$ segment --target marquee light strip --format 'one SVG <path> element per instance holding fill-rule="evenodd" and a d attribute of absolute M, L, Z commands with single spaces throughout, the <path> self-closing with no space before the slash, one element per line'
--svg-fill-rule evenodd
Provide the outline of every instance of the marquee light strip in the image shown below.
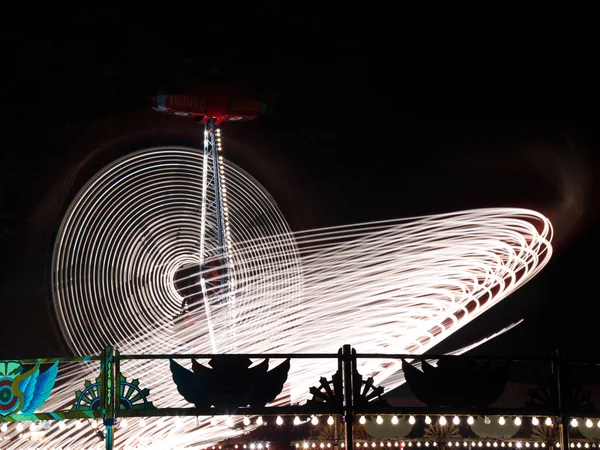
<path fill-rule="evenodd" d="M 423 353 L 517 289 L 537 273 L 550 260 L 552 229 L 548 219 L 534 211 L 510 208 L 476 210 L 291 233 L 273 199 L 254 179 L 230 162 L 224 161 L 229 214 L 229 241 L 235 284 L 234 319 L 222 320 L 214 334 L 226 344 L 227 333 L 236 328 L 235 345 L 223 351 L 243 353 L 277 352 L 282 353 L 335 352 L 342 344 L 351 344 L 361 353 Z M 181 265 L 198 263 L 202 158 L 197 150 L 185 148 L 154 148 L 128 155 L 105 168 L 86 185 L 73 202 L 58 233 L 53 262 L 53 296 L 61 330 L 75 353 L 97 353 L 105 344 L 116 344 L 123 353 L 210 353 L 206 321 L 200 311 L 176 319 L 183 298 L 173 286 Z M 177 419 L 148 419 L 145 433 L 161 447 L 177 448 L 194 443 L 209 443 L 239 434 L 225 425 L 210 427 L 208 417 L 197 426 L 174 427 Z M 151 389 L 153 403 L 160 407 L 188 406 L 176 391 L 165 361 L 124 361 L 121 367 L 125 375 L 139 377 L 141 384 Z M 337 361 L 292 360 L 288 386 L 280 402 L 299 402 L 308 398 L 308 390 L 321 376 L 335 373 Z M 376 377 L 376 383 L 391 388 L 402 382 L 396 361 L 362 360 L 359 372 Z M 45 408 L 62 407 L 72 396 L 72 383 L 60 383 Z M 81 379 L 95 377 L 97 367 L 70 366 L 59 377 Z M 126 428 L 116 432 L 119 445 L 134 445 L 140 431 Z M 213 315 L 222 314 L 218 294 L 208 300 Z M 70 428 L 51 440 L 56 446 L 74 432 Z M 207 221 L 208 240 L 217 234 Z"/>

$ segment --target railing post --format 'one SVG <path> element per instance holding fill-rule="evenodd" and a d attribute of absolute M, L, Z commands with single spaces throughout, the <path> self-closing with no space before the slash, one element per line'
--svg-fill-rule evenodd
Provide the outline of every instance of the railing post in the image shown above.
<path fill-rule="evenodd" d="M 552 371 L 556 379 L 556 389 L 559 414 L 559 428 L 561 449 L 568 450 L 569 448 L 569 427 L 570 417 L 568 413 L 565 409 L 564 394 L 564 388 L 565 390 L 563 375 L 564 375 L 563 364 L 560 353 L 557 349 L 552 364 Z"/>
<path fill-rule="evenodd" d="M 342 348 L 343 376 L 344 400 L 345 439 L 345 446 L 346 450 L 353 450 L 353 430 L 354 416 L 353 393 L 353 375 L 354 369 L 353 365 L 352 350 L 350 345 L 344 345 Z"/>
<path fill-rule="evenodd" d="M 100 392 L 102 416 L 105 427 L 105 444 L 106 450 L 113 450 L 114 442 L 115 408 L 115 367 L 114 348 L 109 346 L 104 349 L 101 359 L 100 384 Z"/>

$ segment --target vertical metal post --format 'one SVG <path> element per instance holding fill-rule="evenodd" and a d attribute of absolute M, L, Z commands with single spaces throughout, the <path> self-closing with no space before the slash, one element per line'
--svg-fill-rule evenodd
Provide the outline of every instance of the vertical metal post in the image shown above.
<path fill-rule="evenodd" d="M 565 405 L 563 399 L 565 386 L 563 384 L 563 370 L 561 356 L 558 350 L 556 350 L 555 357 L 552 361 L 552 371 L 556 379 L 556 389 L 560 423 L 559 424 L 560 440 L 561 448 L 564 450 L 569 450 L 569 427 L 570 417 L 567 411 L 563 410 Z"/>
<path fill-rule="evenodd" d="M 105 446 L 106 450 L 112 450 L 114 445 L 114 432 L 113 428 L 115 424 L 115 397 L 114 348 L 109 346 L 105 348 L 101 356 L 100 387 L 101 410 L 103 420 L 105 427 Z"/>
<path fill-rule="evenodd" d="M 216 119 L 212 118 L 205 123 L 204 136 L 202 193 L 200 243 L 200 270 L 203 266 L 205 257 L 207 219 L 209 210 L 208 199 L 209 190 L 212 188 L 214 195 L 214 212 L 216 223 L 218 257 L 224 266 L 221 270 L 225 272 L 223 279 L 218 280 L 219 286 L 219 299 L 213 302 L 207 301 L 208 293 L 204 276 L 200 277 L 200 286 L 202 290 L 209 334 L 213 353 L 219 353 L 233 350 L 235 339 L 232 287 L 231 264 L 227 225 L 227 211 L 223 193 L 224 173 L 222 158 L 218 152 L 220 145 L 220 135 L 217 136 Z M 227 339 L 225 343 L 217 343 L 217 337 L 215 331 L 221 327 L 225 320 L 229 329 L 233 328 L 232 332 L 225 333 L 220 336 L 220 340 Z M 208 178 L 208 160 L 212 160 L 212 181 Z"/>
<path fill-rule="evenodd" d="M 350 345 L 343 345 L 342 350 L 343 378 L 344 400 L 345 441 L 345 446 L 346 450 L 353 450 L 353 430 L 354 416 L 353 393 L 353 376 L 352 351 Z"/>

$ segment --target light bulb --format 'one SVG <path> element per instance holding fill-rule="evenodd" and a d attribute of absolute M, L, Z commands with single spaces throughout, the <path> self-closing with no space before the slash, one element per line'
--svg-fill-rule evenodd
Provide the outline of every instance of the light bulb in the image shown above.
<path fill-rule="evenodd" d="M 295 425 L 299 425 L 301 422 L 299 417 L 297 416 L 296 415 L 293 421 L 294 426 Z"/>
<path fill-rule="evenodd" d="M 576 427 L 578 426 L 578 422 L 576 418 L 573 418 L 570 423 L 572 427 Z"/>
<path fill-rule="evenodd" d="M 498 421 L 500 425 L 504 425 L 505 423 L 506 422 L 504 417 L 502 415 L 499 419 L 499 421 Z"/>
<path fill-rule="evenodd" d="M 551 426 L 552 424 L 552 419 L 549 417 L 548 416 L 545 420 L 545 425 L 547 426 Z"/>
<path fill-rule="evenodd" d="M 487 416 L 485 416 L 484 419 L 484 424 L 489 425 L 491 423 L 491 419 Z"/>
<path fill-rule="evenodd" d="M 600 428 L 600 419 L 597 424 L 597 427 Z"/>
<path fill-rule="evenodd" d="M 319 421 L 317 417 L 315 416 L 313 416 L 311 420 L 311 424 L 316 426 L 317 425 L 319 424 Z"/>
<path fill-rule="evenodd" d="M 428 424 L 428 425 L 432 423 L 432 421 L 430 417 L 428 416 L 426 416 L 425 419 L 425 423 Z"/>
<path fill-rule="evenodd" d="M 518 416 L 516 416 L 514 420 L 514 424 L 517 426 L 520 426 L 522 422 L 520 417 Z"/>
<path fill-rule="evenodd" d="M 377 424 L 381 424 L 383 423 L 383 419 L 382 417 L 378 415 L 376 418 L 376 422 Z"/>
<path fill-rule="evenodd" d="M 453 423 L 454 425 L 458 425 L 460 424 L 460 420 L 459 417 L 455 415 L 453 419 Z"/>
<path fill-rule="evenodd" d="M 327 424 L 329 425 L 333 425 L 334 424 L 334 420 L 333 416 L 329 416 L 327 420 Z"/>
<path fill-rule="evenodd" d="M 259 416 L 256 420 L 256 424 L 258 425 L 262 425 L 263 424 L 263 420 L 262 416 Z"/>
<path fill-rule="evenodd" d="M 250 419 L 246 416 L 244 416 L 243 420 L 243 424 L 246 426 L 250 425 Z"/>
<path fill-rule="evenodd" d="M 391 423 L 395 425 L 398 424 L 399 421 L 397 416 L 393 416 L 391 420 Z"/>
<path fill-rule="evenodd" d="M 474 420 L 473 416 L 469 416 L 467 420 L 467 422 L 469 425 L 473 425 L 474 424 Z"/>
<path fill-rule="evenodd" d="M 414 425 L 416 421 L 415 417 L 411 415 L 408 420 L 409 424 Z"/>
<path fill-rule="evenodd" d="M 139 423 L 140 427 L 145 428 L 147 424 L 145 419 L 143 418 L 142 418 Z"/>
<path fill-rule="evenodd" d="M 443 426 L 447 424 L 447 421 L 445 417 L 444 416 L 440 416 L 439 420 L 439 424 Z"/>
<path fill-rule="evenodd" d="M 77 420 L 75 423 L 75 427 L 76 429 L 80 429 L 81 428 L 83 424 L 82 424 L 81 420 Z M 124 422 L 126 422 L 125 419 Z"/>
<path fill-rule="evenodd" d="M 18 432 L 22 432 L 24 428 L 22 423 L 18 423 L 16 428 Z"/>
<path fill-rule="evenodd" d="M 67 427 L 66 423 L 64 421 L 60 421 L 58 425 L 59 430 L 64 431 Z"/>
<path fill-rule="evenodd" d="M 360 425 L 361 424 L 365 424 L 366 423 L 366 419 L 365 416 L 361 416 L 359 420 Z"/>
<path fill-rule="evenodd" d="M 283 420 L 281 416 L 278 416 L 276 419 L 276 423 L 277 425 L 281 425 L 283 424 Z"/>
<path fill-rule="evenodd" d="M 0 428 L 0 431 L 4 433 L 7 432 L 8 428 L 7 424 L 5 423 L 4 422 Z"/>
<path fill-rule="evenodd" d="M 537 417 L 533 416 L 531 420 L 532 424 L 532 425 L 536 426 L 539 425 L 539 421 Z"/>
<path fill-rule="evenodd" d="M 590 428 L 594 425 L 593 424 L 592 420 L 588 418 L 585 423 L 586 427 Z"/>
<path fill-rule="evenodd" d="M 210 422 L 211 426 L 216 426 L 217 424 L 217 418 L 213 416 L 214 417 L 212 417 Z"/>

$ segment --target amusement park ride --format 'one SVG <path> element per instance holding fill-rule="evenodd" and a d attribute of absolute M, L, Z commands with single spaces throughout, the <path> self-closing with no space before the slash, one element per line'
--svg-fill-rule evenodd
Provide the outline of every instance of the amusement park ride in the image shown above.
<path fill-rule="evenodd" d="M 551 252 L 551 225 L 541 214 L 518 209 L 469 211 L 376 225 L 371 229 L 346 227 L 304 236 L 304 243 L 315 245 L 301 263 L 313 290 L 295 303 L 281 301 L 287 292 L 295 302 L 295 266 L 287 259 L 297 251 L 269 245 L 276 237 L 292 235 L 288 228 L 268 228 L 267 239 L 242 234 L 238 229 L 259 230 L 257 217 L 271 224 L 273 216 L 246 182 L 236 182 L 237 169 L 224 163 L 221 124 L 252 120 L 264 113 L 265 105 L 236 90 L 214 85 L 181 94 L 160 94 L 152 99 L 154 111 L 185 118 L 203 125 L 203 148 L 166 149 L 178 158 L 160 160 L 165 149 L 147 149 L 120 160 L 81 191 L 94 202 L 74 201 L 75 209 L 69 210 L 55 248 L 55 301 L 64 313 L 63 335 L 83 340 L 72 347 L 76 357 L 0 361 L 0 436 L 0 447 L 10 449 L 35 448 L 24 440 L 28 423 L 31 436 L 72 448 L 115 448 L 192 448 L 235 437 L 266 424 L 279 426 L 286 422 L 318 424 L 318 416 L 328 416 L 327 425 L 343 425 L 343 431 L 332 438 L 334 450 L 352 450 L 360 445 L 352 431 L 372 418 L 380 426 L 388 416 L 394 426 L 402 421 L 408 446 L 458 447 L 478 450 L 471 426 L 489 425 L 491 417 L 516 416 L 514 423 L 529 415 L 525 447 L 580 447 L 596 449 L 595 437 L 570 435 L 579 418 L 585 418 L 586 431 L 600 429 L 599 412 L 583 388 L 576 390 L 568 371 L 578 363 L 557 356 L 517 361 L 510 358 L 480 358 L 426 353 L 461 323 L 465 323 L 536 274 L 548 262 Z M 179 235 L 155 218 L 155 235 L 147 231 L 150 219 L 137 209 L 129 210 L 118 195 L 122 186 L 126 199 L 144 194 L 151 211 L 159 210 L 180 228 L 185 221 L 191 231 L 184 266 L 171 262 L 173 242 L 162 237 Z M 517 406 L 500 402 L 515 363 L 527 362 L 543 377 L 528 402 Z M 405 383 L 416 401 L 394 404 L 384 394 L 383 382 L 400 375 L 384 388 L 392 389 Z M 173 202 L 176 181 L 185 184 L 188 204 L 176 215 L 168 208 Z M 135 230 L 113 249 L 93 245 L 117 234 L 115 224 Z M 230 346 L 236 324 L 236 294 L 249 312 L 241 318 L 240 347 Z M 280 265 L 265 257 L 269 273 L 259 271 L 245 260 L 260 261 L 256 248 L 283 257 Z M 94 335 L 112 326 L 117 332 L 134 322 L 143 334 Z M 177 323 L 189 327 L 174 333 L 175 339 L 162 343 L 174 327 L 168 324 L 181 302 Z M 175 426 L 186 417 L 196 419 L 187 436 Z M 546 419 L 538 441 L 533 442 L 531 427 L 541 426 L 538 416 Z M 250 220 L 230 221 L 229 207 Z M 126 419 L 139 421 L 142 433 L 126 427 Z M 115 307 L 101 318 L 107 294 Z M 486 447 L 506 447 L 498 434 Z M 171 309 L 151 309 L 167 297 Z M 185 321 L 196 314 L 203 319 L 199 326 Z M 191 371 L 178 364 L 175 360 L 191 360 Z M 242 250 L 240 242 L 258 242 L 257 246 Z M 405 447 L 387 436 L 387 447 Z M 168 174 L 158 183 L 155 167 Z M 179 344 L 191 335 L 194 339 L 188 348 Z M 252 277 L 242 281 L 244 263 Z M 85 314 L 91 312 L 92 326 L 85 326 Z M 139 270 L 145 277 L 132 278 L 140 259 Z M 98 196 L 106 200 L 107 208 L 96 205 Z M 157 321 L 142 322 L 145 312 Z M 391 345 L 404 334 L 406 343 Z M 115 444 L 115 429 L 123 440 Z M 132 220 L 123 225 L 120 214 Z M 99 295 L 87 285 L 102 288 Z M 148 189 L 160 184 L 165 191 Z M 91 427 L 79 430 L 85 420 Z M 148 446 L 139 438 L 148 435 Z M 599 370 L 600 364 L 584 362 Z M 123 372 L 139 377 L 129 380 Z M 244 210 L 246 203 L 259 206 Z M 404 352 L 384 353 L 389 348 Z"/>
<path fill-rule="evenodd" d="M 204 125 L 202 185 L 200 231 L 200 264 L 184 267 L 177 274 L 176 288 L 184 299 L 181 308 L 181 316 L 186 317 L 187 313 L 204 309 L 206 315 L 214 351 L 219 351 L 216 344 L 211 309 L 216 308 L 224 308 L 228 310 L 227 316 L 231 317 L 231 307 L 234 283 L 231 270 L 231 252 L 229 248 L 229 224 L 226 187 L 224 177 L 221 130 L 216 126 L 230 122 L 244 122 L 257 118 L 265 112 L 266 105 L 249 97 L 240 91 L 224 85 L 209 85 L 185 94 L 164 94 L 153 97 L 152 106 L 154 110 L 166 114 L 190 119 Z M 216 241 L 207 237 L 207 227 L 212 218 L 211 224 L 216 227 Z M 208 305 L 211 298 L 219 297 L 221 305 Z"/>

